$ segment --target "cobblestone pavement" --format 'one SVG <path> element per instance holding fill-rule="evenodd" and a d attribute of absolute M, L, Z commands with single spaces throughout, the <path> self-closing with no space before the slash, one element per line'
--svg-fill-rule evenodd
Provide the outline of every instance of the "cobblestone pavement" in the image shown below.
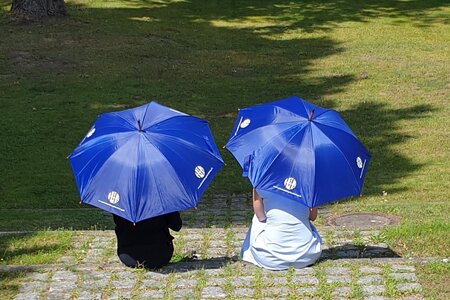
<path fill-rule="evenodd" d="M 246 197 L 216 198 L 197 210 L 183 212 L 184 228 L 178 233 L 174 233 L 176 254 L 185 259 L 158 270 L 130 269 L 122 266 L 115 254 L 115 236 L 113 231 L 77 231 L 73 249 L 52 265 L 28 266 L 24 269 L 27 273 L 16 299 L 26 300 L 37 299 L 231 299 L 366 299 L 374 300 L 391 299 L 423 299 L 421 286 L 416 275 L 415 265 L 409 260 L 399 257 L 385 245 L 376 243 L 377 229 L 367 227 L 363 230 L 322 226 L 317 227 L 325 242 L 325 249 L 320 262 L 309 268 L 284 271 L 268 271 L 240 261 L 238 256 L 251 216 L 251 207 Z M 321 214 L 327 214 L 326 210 L 322 210 Z"/>

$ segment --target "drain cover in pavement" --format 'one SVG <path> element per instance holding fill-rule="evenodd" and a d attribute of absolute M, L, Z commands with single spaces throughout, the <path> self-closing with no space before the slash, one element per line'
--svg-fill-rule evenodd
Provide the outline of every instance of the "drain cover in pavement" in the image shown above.
<path fill-rule="evenodd" d="M 349 214 L 330 217 L 327 221 L 328 225 L 340 227 L 355 228 L 363 228 L 380 227 L 397 224 L 398 222 L 398 218 L 381 214 L 373 213 L 353 213 Z"/>

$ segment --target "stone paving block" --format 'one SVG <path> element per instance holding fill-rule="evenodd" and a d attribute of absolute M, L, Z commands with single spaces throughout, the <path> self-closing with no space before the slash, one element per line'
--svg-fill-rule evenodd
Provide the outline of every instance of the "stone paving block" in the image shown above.
<path fill-rule="evenodd" d="M 20 294 L 16 295 L 15 300 L 40 300 L 39 293 L 33 292 L 29 292 L 31 293 L 18 293 Z"/>
<path fill-rule="evenodd" d="M 22 285 L 19 290 L 20 293 L 24 293 L 27 294 L 35 292 L 38 293 L 43 291 L 47 288 L 47 284 L 45 282 L 39 281 L 30 281 L 32 282 L 27 282 Z"/>
<path fill-rule="evenodd" d="M 193 289 L 193 288 L 188 289 L 184 288 L 179 288 L 181 289 L 175 289 L 172 293 L 172 298 L 177 299 L 194 299 L 195 297 L 195 293 Z"/>
<path fill-rule="evenodd" d="M 164 298 L 164 291 L 162 290 L 142 290 L 138 297 L 138 299 L 160 299 Z"/>
<path fill-rule="evenodd" d="M 361 286 L 361 288 L 362 292 L 363 290 L 364 295 L 368 295 L 369 296 L 383 294 L 385 291 L 386 290 L 384 286 L 382 285 L 365 285 Z"/>
<path fill-rule="evenodd" d="M 415 273 L 390 273 L 389 275 L 392 279 L 396 280 L 409 281 L 416 281 L 417 279 Z"/>
<path fill-rule="evenodd" d="M 418 283 L 400 283 L 396 285 L 397 290 L 398 290 L 401 292 L 413 292 L 413 291 L 417 292 L 422 290 L 422 286 Z"/>
<path fill-rule="evenodd" d="M 305 295 L 312 295 L 317 292 L 317 287 L 299 287 L 294 289 L 296 294 Z"/>
<path fill-rule="evenodd" d="M 227 296 L 224 290 L 220 287 L 206 287 L 202 290 L 201 297 L 205 299 L 210 299 L 214 298 L 215 299 L 219 299 L 226 298 Z"/>
<path fill-rule="evenodd" d="M 73 273 L 69 271 L 58 271 L 54 273 L 54 274 L 51 280 L 49 288 L 49 298 L 52 297 L 52 299 L 66 299 L 70 298 L 71 293 L 76 287 L 77 280 L 77 276 Z"/>
<path fill-rule="evenodd" d="M 67 300 L 71 298 L 71 293 L 63 292 L 49 291 L 49 293 L 47 297 L 47 300 Z"/>
<path fill-rule="evenodd" d="M 419 295 L 406 295 L 408 296 L 404 296 L 400 299 L 403 300 L 425 300 L 425 298 Z"/>
<path fill-rule="evenodd" d="M 254 276 L 241 276 L 237 277 L 233 277 L 231 281 L 233 286 L 238 287 L 249 287 L 253 285 L 255 281 L 255 280 Z"/>
<path fill-rule="evenodd" d="M 315 275 L 316 271 L 311 267 L 307 267 L 307 268 L 298 269 L 294 269 L 294 274 L 297 275 Z"/>
<path fill-rule="evenodd" d="M 333 296 L 348 296 L 352 293 L 352 289 L 349 287 L 336 287 L 332 293 Z"/>
<path fill-rule="evenodd" d="M 121 290 L 117 291 L 118 290 L 114 291 L 109 295 L 108 300 L 118 300 L 131 299 L 133 294 L 133 292 L 129 290 Z"/>
<path fill-rule="evenodd" d="M 380 274 L 384 271 L 379 267 L 363 266 L 358 270 L 363 274 Z"/>
<path fill-rule="evenodd" d="M 70 264 L 74 264 L 77 263 L 77 258 L 73 256 L 64 256 L 58 259 L 58 263 L 62 264 L 66 264 L 66 265 Z"/>
<path fill-rule="evenodd" d="M 263 287 L 261 290 L 261 292 L 264 297 L 268 297 L 272 296 L 273 297 L 288 296 L 290 292 L 290 291 L 289 287 L 285 286 L 273 286 L 271 287 Z"/>
<path fill-rule="evenodd" d="M 363 285 L 367 284 L 376 283 L 383 283 L 384 279 L 382 275 L 368 275 L 364 276 L 361 276 L 357 281 L 358 283 Z"/>
<path fill-rule="evenodd" d="M 389 300 L 388 298 L 381 296 L 367 296 L 369 297 L 365 297 L 364 300 Z"/>
<path fill-rule="evenodd" d="M 196 286 L 197 284 L 197 280 L 193 279 L 179 279 L 174 282 L 173 285 L 176 289 L 181 289 L 192 288 Z"/>
<path fill-rule="evenodd" d="M 254 292 L 255 291 L 251 288 L 235 288 L 233 293 L 236 298 L 237 296 L 237 299 L 245 299 L 250 298 L 253 296 Z"/>
<path fill-rule="evenodd" d="M 319 284 L 319 281 L 316 277 L 312 276 L 294 276 L 291 282 L 296 285 L 315 285 Z"/>
<path fill-rule="evenodd" d="M 101 300 L 102 298 L 102 293 L 100 292 L 82 291 L 76 297 L 77 300 Z"/>
<path fill-rule="evenodd" d="M 346 267 L 329 267 L 325 270 L 327 274 L 332 275 L 338 275 L 351 274 L 351 269 Z"/>
<path fill-rule="evenodd" d="M 288 281 L 286 277 L 283 277 L 277 273 L 275 276 L 267 276 L 263 277 L 263 284 L 268 285 L 277 285 L 275 286 L 282 285 L 287 285 Z"/>
<path fill-rule="evenodd" d="M 329 283 L 350 283 L 352 280 L 350 276 L 348 275 L 328 275 L 326 279 L 326 282 Z"/>
<path fill-rule="evenodd" d="M 164 288 L 166 284 L 164 280 L 160 280 L 151 278 L 143 278 L 141 282 L 141 287 L 147 289 L 157 289 Z"/>
<path fill-rule="evenodd" d="M 47 273 L 34 272 L 30 274 L 27 277 L 33 281 L 47 281 L 49 277 L 49 274 Z"/>
<path fill-rule="evenodd" d="M 208 277 L 217 276 L 221 276 L 223 274 L 223 270 L 221 268 L 218 268 L 214 269 L 208 269 L 204 270 L 204 271 Z"/>
<path fill-rule="evenodd" d="M 227 279 L 223 277 L 211 277 L 209 278 L 208 279 L 208 286 L 223 286 L 227 283 Z"/>
<path fill-rule="evenodd" d="M 389 267 L 391 267 L 392 271 L 399 272 L 414 272 L 416 271 L 415 267 L 411 265 L 393 264 Z"/>
<path fill-rule="evenodd" d="M 116 289 L 125 289 L 130 290 L 128 289 L 133 289 L 136 283 L 136 274 L 135 274 L 131 272 L 119 272 L 114 274 L 114 279 L 111 280 L 111 285 Z"/>

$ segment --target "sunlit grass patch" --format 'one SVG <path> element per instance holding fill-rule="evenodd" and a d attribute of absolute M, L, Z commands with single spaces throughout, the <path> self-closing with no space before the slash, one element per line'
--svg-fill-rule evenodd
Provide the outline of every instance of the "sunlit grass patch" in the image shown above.
<path fill-rule="evenodd" d="M 38 231 L 40 232 L 12 234 L 0 235 L 0 249 L 2 249 L 1 253 L 0 264 L 5 265 L 27 265 L 48 264 L 55 263 L 59 257 L 60 257 L 71 248 L 71 243 L 73 236 L 73 232 L 67 231 L 50 232 L 44 231 Z"/>
<path fill-rule="evenodd" d="M 404 256 L 435 257 L 435 256 L 450 257 L 450 250 L 447 243 L 450 241 L 450 224 L 442 222 L 419 224 L 412 222 L 408 222 L 393 228 L 386 229 L 383 233 L 386 242 L 393 246 L 394 250 Z"/>

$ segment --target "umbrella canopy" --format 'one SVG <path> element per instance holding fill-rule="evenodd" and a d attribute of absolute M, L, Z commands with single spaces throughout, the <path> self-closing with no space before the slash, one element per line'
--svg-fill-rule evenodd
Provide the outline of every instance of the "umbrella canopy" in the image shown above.
<path fill-rule="evenodd" d="M 154 102 L 139 107 L 117 112 L 105 113 L 100 116 L 84 138 L 69 157 L 82 201 L 105 210 L 134 222 L 171 212 L 196 207 L 208 185 L 223 166 L 223 162 L 207 122 L 199 118 L 177 111 Z"/>
<path fill-rule="evenodd" d="M 360 195 L 371 156 L 339 114 L 335 111 L 314 105 L 298 97 L 293 96 L 282 100 L 255 106 L 240 109 L 231 137 L 225 147 L 232 153 L 255 188 L 283 194 L 288 198 L 299 201 L 309 207 L 315 207 L 328 202 L 351 196 Z"/>

